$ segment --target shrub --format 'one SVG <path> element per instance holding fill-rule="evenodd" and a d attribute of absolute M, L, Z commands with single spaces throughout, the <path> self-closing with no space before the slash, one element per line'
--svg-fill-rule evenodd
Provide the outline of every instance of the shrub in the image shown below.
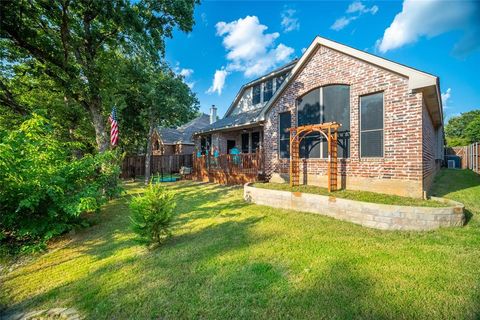
<path fill-rule="evenodd" d="M 78 159 L 75 155 L 76 145 L 60 141 L 53 126 L 43 117 L 34 115 L 16 130 L 0 132 L 0 244 L 3 248 L 8 247 L 9 252 L 15 252 L 41 248 L 49 239 L 70 230 L 73 226 L 81 223 L 80 213 L 97 211 L 106 200 L 119 192 L 118 183 L 119 172 L 118 155 L 112 151 L 96 155 L 88 154 Z"/>
<path fill-rule="evenodd" d="M 145 190 L 144 194 L 133 198 L 130 203 L 132 227 L 135 232 L 139 235 L 141 239 L 147 243 L 162 243 L 171 233 L 171 227 L 174 216 L 174 210 L 176 205 L 173 192 L 158 184 L 153 184 L 151 182 Z"/>

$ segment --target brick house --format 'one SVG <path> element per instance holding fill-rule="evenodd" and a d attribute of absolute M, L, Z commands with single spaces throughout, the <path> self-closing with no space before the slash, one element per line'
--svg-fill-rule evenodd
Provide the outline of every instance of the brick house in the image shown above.
<path fill-rule="evenodd" d="M 429 189 L 443 158 L 443 115 L 438 77 L 317 36 L 301 58 L 243 86 L 227 111 L 224 118 L 207 126 L 195 136 L 198 147 L 208 144 L 226 154 L 234 145 L 244 153 L 260 149 L 264 152 L 266 177 L 273 182 L 283 182 L 288 181 L 290 155 L 289 150 L 289 127 L 333 121 L 340 123 L 338 148 L 340 184 L 342 188 L 362 190 L 416 197 L 422 197 Z M 300 146 L 302 181 L 308 184 L 326 186 L 327 151 L 326 142 L 319 134 L 311 133 L 303 140 Z"/>
<path fill-rule="evenodd" d="M 159 127 L 155 128 L 152 137 L 152 155 L 168 155 L 191 154 L 194 152 L 194 142 L 192 137 L 194 132 L 201 130 L 210 124 L 210 118 L 208 114 L 203 114 L 198 117 L 183 125 L 176 128 L 167 128 Z"/>

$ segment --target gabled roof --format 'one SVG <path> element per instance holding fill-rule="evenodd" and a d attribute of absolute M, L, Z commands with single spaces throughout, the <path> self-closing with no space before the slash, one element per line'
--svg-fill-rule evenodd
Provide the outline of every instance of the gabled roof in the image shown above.
<path fill-rule="evenodd" d="M 296 58 L 288 63 L 266 74 L 243 85 L 242 86 L 239 90 L 233 101 L 227 110 L 224 116 L 224 118 L 229 116 L 242 96 L 245 90 L 250 87 L 269 78 L 273 77 L 284 72 L 290 71 L 294 66 L 297 62 L 299 60 Z"/>
<path fill-rule="evenodd" d="M 304 65 L 308 62 L 318 46 L 324 46 L 377 66 L 404 76 L 408 78 L 408 83 L 409 89 L 413 91 L 421 89 L 428 88 L 427 104 L 430 104 L 429 110 L 435 109 L 437 120 L 441 123 L 443 120 L 442 106 L 441 97 L 439 93 L 439 82 L 438 77 L 422 71 L 409 67 L 351 47 L 317 36 L 295 65 L 290 73 L 280 87 L 273 96 L 263 108 L 259 117 L 260 121 L 264 119 L 266 113 L 281 95 L 285 89 L 302 69 Z"/>
<path fill-rule="evenodd" d="M 246 127 L 253 124 L 257 123 L 259 119 L 257 118 L 262 110 L 260 107 L 256 109 L 240 113 L 236 115 L 226 117 L 219 120 L 207 126 L 200 131 L 198 131 L 195 133 L 210 132 L 220 130 L 222 129 Z"/>
<path fill-rule="evenodd" d="M 181 126 L 180 126 L 175 129 L 171 128 L 167 128 L 157 127 L 156 130 L 163 144 L 193 144 L 192 136 L 195 132 L 200 131 L 204 128 L 210 124 L 210 117 L 206 114 L 202 114 L 202 115 Z"/>

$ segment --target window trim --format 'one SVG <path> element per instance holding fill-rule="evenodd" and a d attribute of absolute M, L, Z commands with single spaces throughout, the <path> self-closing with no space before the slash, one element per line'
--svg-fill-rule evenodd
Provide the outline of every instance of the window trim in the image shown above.
<path fill-rule="evenodd" d="M 358 147 L 359 155 L 359 159 L 369 160 L 368 159 L 374 160 L 379 159 L 385 159 L 385 133 L 384 135 L 385 129 L 385 90 L 380 90 L 382 91 L 377 91 L 360 95 L 358 99 L 359 106 L 358 110 L 359 114 L 358 120 L 359 124 L 358 126 L 359 130 L 358 139 L 359 143 Z M 362 138 L 362 132 L 380 131 L 380 129 L 376 129 L 364 130 L 361 129 L 361 110 L 362 106 L 361 101 L 362 97 L 378 94 L 381 93 L 382 95 L 382 130 L 381 128 L 382 134 L 382 156 L 362 156 L 361 142 Z"/>
<path fill-rule="evenodd" d="M 345 86 L 349 86 L 349 114 L 350 128 L 352 123 L 351 112 L 352 111 L 351 104 L 351 84 L 333 83 L 331 84 L 327 84 L 317 87 L 311 89 L 295 99 L 296 116 L 297 124 L 298 126 L 298 119 L 299 119 L 298 115 L 299 99 L 304 96 L 317 89 L 319 89 L 319 93 L 320 115 L 321 120 L 323 120 L 324 113 L 323 112 L 323 88 L 325 87 L 338 85 Z M 310 159 L 317 160 L 328 160 L 328 144 L 327 147 L 327 157 L 323 157 L 323 143 L 320 143 L 320 157 L 315 157 L 303 158 L 299 157 L 306 160 Z M 337 159 L 343 159 L 347 160 L 351 158 L 351 149 L 350 147 L 348 151 L 349 157 L 346 158 L 337 156 Z M 318 134 L 323 137 L 321 133 Z M 349 148 L 351 145 L 349 143 Z M 350 130 L 351 134 L 351 127 Z"/>
<path fill-rule="evenodd" d="M 278 145 L 278 155 L 279 159 L 290 159 L 291 155 L 289 149 L 289 156 L 287 157 L 282 157 L 281 152 L 281 140 L 282 142 L 281 135 L 281 116 L 279 115 L 287 113 L 290 114 L 290 127 L 292 124 L 292 114 L 290 110 L 287 111 L 279 112 L 278 113 L 278 126 L 277 124 L 278 130 L 278 137 L 277 141 Z M 289 137 L 288 141 L 290 146 L 290 135 L 289 133 Z M 285 140 L 287 139 L 282 139 Z"/>

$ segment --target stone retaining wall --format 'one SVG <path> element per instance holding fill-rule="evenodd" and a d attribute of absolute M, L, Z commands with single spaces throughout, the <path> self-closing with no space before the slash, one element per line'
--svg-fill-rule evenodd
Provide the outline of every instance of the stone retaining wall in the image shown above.
<path fill-rule="evenodd" d="M 443 227 L 462 226 L 465 221 L 463 204 L 442 198 L 431 198 L 434 200 L 447 203 L 449 207 L 417 207 L 369 203 L 313 194 L 256 188 L 247 183 L 244 187 L 244 199 L 249 202 L 274 207 L 314 213 L 323 215 L 373 228 L 387 230 L 431 230 Z"/>

